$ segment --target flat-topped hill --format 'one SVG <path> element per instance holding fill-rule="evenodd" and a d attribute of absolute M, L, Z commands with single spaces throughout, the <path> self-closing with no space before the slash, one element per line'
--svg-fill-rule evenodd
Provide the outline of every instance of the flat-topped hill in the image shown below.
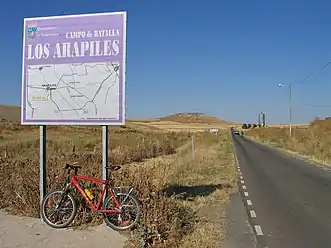
<path fill-rule="evenodd" d="M 198 123 L 223 124 L 233 124 L 231 123 L 226 121 L 218 118 L 214 116 L 209 115 L 202 113 L 198 113 L 194 112 L 192 113 L 179 113 L 160 118 L 160 120 L 165 121 L 170 121 L 182 123 Z"/>

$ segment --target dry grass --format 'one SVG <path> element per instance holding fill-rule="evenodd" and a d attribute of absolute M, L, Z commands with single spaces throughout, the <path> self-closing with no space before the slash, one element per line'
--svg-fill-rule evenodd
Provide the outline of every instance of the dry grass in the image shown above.
<path fill-rule="evenodd" d="M 220 226 L 224 225 L 221 214 L 221 203 L 225 201 L 228 188 L 234 185 L 234 172 L 231 140 L 227 131 L 217 137 L 207 132 L 196 134 L 197 146 L 194 161 L 192 157 L 190 143 L 190 134 L 186 132 L 177 133 L 171 132 L 153 132 L 145 129 L 125 128 L 110 128 L 110 145 L 109 154 L 111 164 L 123 164 L 123 169 L 114 175 L 117 185 L 128 185 L 136 187 L 142 206 L 142 219 L 140 227 L 133 232 L 126 247 L 143 247 L 142 242 L 147 247 L 216 247 L 221 238 Z M 39 212 L 39 128 L 8 124 L 0 124 L 0 196 L 3 200 L 0 204 L 0 209 L 5 209 L 14 214 L 24 215 L 37 217 Z M 61 187 L 64 179 L 63 165 L 67 162 L 77 161 L 82 167 L 81 173 L 90 176 L 101 177 L 101 129 L 93 127 L 49 127 L 48 129 L 47 190 Z M 74 225 L 82 227 L 101 223 L 100 217 L 94 215 L 85 204 L 81 204 Z M 172 193 L 180 194 L 182 190 L 189 194 L 181 198 L 168 195 Z"/>
<path fill-rule="evenodd" d="M 182 161 L 177 167 L 172 180 L 174 184 L 174 191 L 178 193 L 183 193 L 180 198 L 183 200 L 182 205 L 192 208 L 196 214 L 197 219 L 197 223 L 193 232 L 185 237 L 181 247 L 204 247 L 213 248 L 220 247 L 220 242 L 225 238 L 224 231 L 226 224 L 225 219 L 224 206 L 228 198 L 229 190 L 234 187 L 236 183 L 233 156 L 233 149 L 231 139 L 227 131 L 223 131 L 217 142 L 209 145 L 201 145 L 198 149 L 195 160 L 190 163 Z"/>
<path fill-rule="evenodd" d="M 151 122 L 133 122 L 134 124 L 138 124 L 143 125 L 147 127 L 156 128 L 161 130 L 174 131 L 178 132 L 183 131 L 198 132 L 202 132 L 207 130 L 216 128 L 219 129 L 228 129 L 230 125 L 220 124 L 213 124 L 209 125 L 208 123 L 179 123 L 168 121 L 155 121 Z"/>
<path fill-rule="evenodd" d="M 0 148 L 0 195 L 4 200 L 0 204 L 0 208 L 5 208 L 14 213 L 38 217 L 39 187 L 39 145 L 38 128 L 30 127 L 26 127 L 11 124 L 0 126 L 0 134 L 3 138 Z M 101 170 L 100 166 L 101 162 L 101 130 L 97 128 L 48 127 L 47 153 L 48 157 L 47 165 L 48 169 L 48 190 L 58 187 L 63 183 L 63 167 L 66 162 L 71 162 L 76 161 L 83 166 L 82 173 L 87 175 L 99 177 Z M 111 129 L 110 134 L 110 143 L 109 158 L 111 164 L 128 164 L 134 162 L 140 162 L 146 159 L 166 154 L 172 154 L 176 152 L 176 147 L 180 146 L 189 136 L 186 134 L 180 135 L 172 133 L 162 134 L 163 133 L 141 132 L 137 130 L 125 129 Z"/>
<path fill-rule="evenodd" d="M 247 135 L 258 139 L 259 140 L 278 146 L 278 147 L 287 149 L 298 153 L 302 155 L 311 157 L 316 160 L 331 163 L 331 120 L 315 120 L 306 128 L 298 128 L 300 127 L 293 128 L 292 139 L 289 138 L 289 130 L 286 128 L 268 128 L 254 129 L 247 132 Z"/>
<path fill-rule="evenodd" d="M 272 127 L 283 128 L 288 128 L 288 124 L 268 124 L 268 127 Z M 308 124 L 292 124 L 292 127 L 297 128 L 306 128 L 310 125 Z"/>
<path fill-rule="evenodd" d="M 146 241 L 146 247 L 190 247 L 194 248 L 207 247 L 218 247 L 224 235 L 221 229 L 225 224 L 222 206 L 226 202 L 229 189 L 236 185 L 231 139 L 227 131 L 218 137 L 209 133 L 201 133 L 196 135 L 196 149 L 195 158 L 193 159 L 189 143 L 181 148 L 177 154 L 151 160 L 144 166 L 130 167 L 126 176 L 137 175 L 144 178 L 146 191 L 142 198 L 147 200 L 143 202 L 143 222 L 141 228 L 127 245 L 127 247 L 140 247 L 142 239 Z"/>

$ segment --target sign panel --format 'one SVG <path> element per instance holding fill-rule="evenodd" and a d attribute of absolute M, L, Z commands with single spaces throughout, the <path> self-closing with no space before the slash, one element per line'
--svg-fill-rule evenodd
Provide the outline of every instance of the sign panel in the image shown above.
<path fill-rule="evenodd" d="M 125 121 L 125 76 L 126 42 L 126 12 L 107 13 L 31 18 L 24 19 L 22 80 L 22 94 L 21 123 L 27 125 L 123 125 Z"/>

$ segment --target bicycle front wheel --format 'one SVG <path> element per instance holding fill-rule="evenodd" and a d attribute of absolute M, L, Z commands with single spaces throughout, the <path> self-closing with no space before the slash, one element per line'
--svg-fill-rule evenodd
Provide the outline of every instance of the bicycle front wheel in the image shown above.
<path fill-rule="evenodd" d="M 63 189 L 58 189 L 50 192 L 45 196 L 42 202 L 41 207 L 41 215 L 46 224 L 54 228 L 64 228 L 70 225 L 74 219 L 77 212 L 77 206 L 74 197 L 69 193 L 63 194 Z"/>
<path fill-rule="evenodd" d="M 107 225 L 113 229 L 117 231 L 122 231 L 130 229 L 138 223 L 140 218 L 140 211 L 139 202 L 137 198 L 133 195 L 125 193 L 116 193 L 116 198 L 119 203 L 121 207 L 121 213 L 108 213 L 104 214 L 104 219 Z M 104 205 L 104 209 L 111 210 L 117 208 L 114 201 L 113 196 L 106 198 Z"/>

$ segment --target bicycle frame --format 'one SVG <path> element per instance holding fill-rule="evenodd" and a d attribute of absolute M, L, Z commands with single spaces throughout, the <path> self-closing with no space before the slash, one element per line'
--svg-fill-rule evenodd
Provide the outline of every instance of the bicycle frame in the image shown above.
<path fill-rule="evenodd" d="M 94 212 L 95 211 L 101 213 L 120 213 L 121 211 L 121 207 L 112 188 L 108 189 L 112 197 L 117 209 L 113 210 L 109 210 L 101 209 L 101 206 L 103 202 L 103 198 L 106 192 L 108 183 L 109 183 L 109 180 L 102 180 L 81 175 L 72 175 L 71 177 L 70 184 L 74 185 L 83 197 L 88 203 Z M 81 179 L 94 182 L 95 183 L 103 184 L 104 185 L 102 191 L 102 192 L 96 205 L 92 202 L 90 200 L 86 195 L 85 193 L 77 181 L 77 179 Z"/>

